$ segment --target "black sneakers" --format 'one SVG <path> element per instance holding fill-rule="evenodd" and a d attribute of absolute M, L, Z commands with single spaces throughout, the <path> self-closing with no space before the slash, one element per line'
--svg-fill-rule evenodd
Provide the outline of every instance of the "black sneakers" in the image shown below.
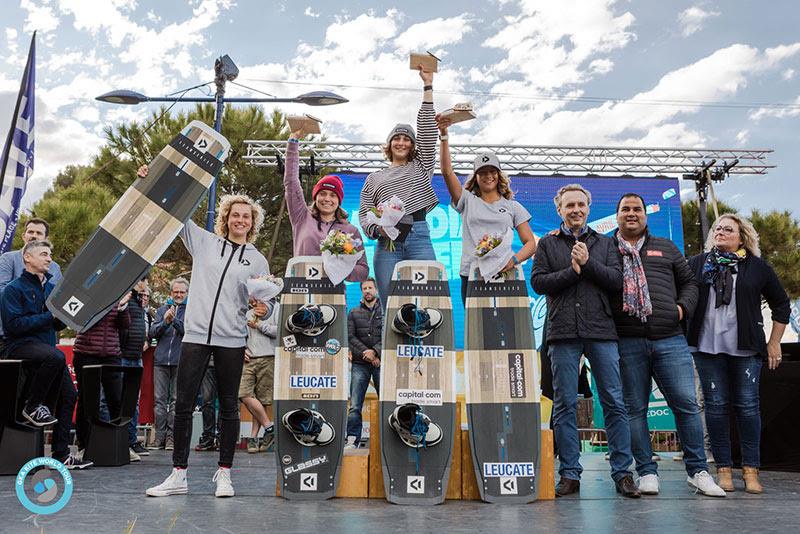
<path fill-rule="evenodd" d="M 150 454 L 149 450 L 147 448 L 146 449 L 142 443 L 137 441 L 137 442 L 130 447 L 134 452 L 141 456 L 149 456 Z"/>
<path fill-rule="evenodd" d="M 335 321 L 337 314 L 335 308 L 329 305 L 322 304 L 322 305 L 309 304 L 299 308 L 299 309 L 288 317 L 286 324 L 286 329 L 295 334 L 301 334 L 310 337 L 315 337 L 321 334 L 331 323 Z"/>
<path fill-rule="evenodd" d="M 443 323 L 443 316 L 438 310 L 431 308 L 419 308 L 414 304 L 408 303 L 401 306 L 391 324 L 392 330 L 400 334 L 415 338 L 425 338 Z"/>
<path fill-rule="evenodd" d="M 82 454 L 76 455 L 70 454 L 66 459 L 62 460 L 62 462 L 66 468 L 70 470 L 77 469 L 81 470 L 90 467 L 94 465 L 92 461 L 84 460 L 83 461 Z"/>
<path fill-rule="evenodd" d="M 396 431 L 401 440 L 408 446 L 414 448 L 420 448 L 430 446 L 434 446 L 441 442 L 443 438 L 443 433 L 440 426 L 432 421 L 427 415 L 423 413 L 419 406 L 410 402 L 409 404 L 398 405 L 388 419 L 389 424 L 392 429 Z"/>
<path fill-rule="evenodd" d="M 326 421 L 322 415 L 317 411 L 300 408 L 288 412 L 283 416 L 282 421 L 283 425 L 292 435 L 297 442 L 305 446 L 322 446 L 327 445 L 333 441 L 335 437 L 335 431 L 332 425 Z"/>
<path fill-rule="evenodd" d="M 57 422 L 57 418 L 53 417 L 48 407 L 44 405 L 39 405 L 32 408 L 25 407 L 22 411 L 22 416 L 32 424 L 38 427 L 42 427 L 55 424 Z"/>
<path fill-rule="evenodd" d="M 195 448 L 195 451 L 209 451 L 214 450 L 215 446 L 215 442 L 214 437 L 210 436 L 205 436 L 204 434 L 201 438 L 198 444 Z"/>

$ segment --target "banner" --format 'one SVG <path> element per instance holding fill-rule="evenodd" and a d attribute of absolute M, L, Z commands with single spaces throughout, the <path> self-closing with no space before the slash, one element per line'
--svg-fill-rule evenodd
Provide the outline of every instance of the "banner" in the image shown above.
<path fill-rule="evenodd" d="M 33 172 L 34 156 L 34 121 L 35 99 L 35 32 L 34 32 L 14 112 L 12 116 L 12 122 L 0 160 L 0 235 L 3 239 L 0 243 L 0 254 L 10 250 L 15 232 L 21 200 L 26 190 L 28 180 Z"/>

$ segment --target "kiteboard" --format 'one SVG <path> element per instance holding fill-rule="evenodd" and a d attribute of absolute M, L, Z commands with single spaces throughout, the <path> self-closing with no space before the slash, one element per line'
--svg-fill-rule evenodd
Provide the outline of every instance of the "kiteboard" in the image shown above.
<path fill-rule="evenodd" d="M 501 274 L 488 282 L 483 281 L 478 268 L 472 268 L 467 287 L 464 364 L 465 368 L 466 407 L 473 464 L 482 500 L 489 502 L 526 503 L 536 500 L 540 449 L 540 402 L 539 377 L 530 304 L 525 277 L 521 265 L 512 270 Z"/>
<path fill-rule="evenodd" d="M 173 241 L 203 198 L 229 153 L 230 144 L 222 135 L 200 121 L 191 121 L 150 163 L 148 177 L 136 179 L 99 224 L 98 228 L 82 246 L 48 299 L 47 304 L 51 312 L 66 325 L 79 332 L 89 328 L 102 318 L 149 270 Z"/>

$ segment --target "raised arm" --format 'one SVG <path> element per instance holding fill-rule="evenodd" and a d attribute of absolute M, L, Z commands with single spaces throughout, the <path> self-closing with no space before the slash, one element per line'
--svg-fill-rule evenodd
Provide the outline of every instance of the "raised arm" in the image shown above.
<path fill-rule="evenodd" d="M 294 229 L 305 217 L 308 209 L 306 205 L 304 196 L 299 176 L 299 141 L 294 132 L 287 143 L 287 148 L 285 158 L 284 184 L 286 204 L 291 224 Z"/>
<path fill-rule="evenodd" d="M 440 136 L 440 166 L 444 180 L 452 201 L 452 205 L 457 205 L 461 197 L 463 191 L 463 187 L 453 169 L 449 146 L 448 128 L 450 124 L 450 120 L 437 114 L 435 118 L 437 124 Z"/>
<path fill-rule="evenodd" d="M 417 148 L 420 163 L 432 179 L 435 165 L 436 137 L 436 131 L 435 112 L 433 102 L 433 91 L 432 87 L 433 79 L 433 73 L 425 71 L 420 65 L 419 70 L 424 86 L 423 100 L 417 115 Z"/>

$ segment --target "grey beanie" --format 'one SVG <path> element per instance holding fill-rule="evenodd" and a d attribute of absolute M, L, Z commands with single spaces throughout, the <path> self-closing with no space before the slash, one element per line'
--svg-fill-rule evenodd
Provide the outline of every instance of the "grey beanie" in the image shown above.
<path fill-rule="evenodd" d="M 494 153 L 490 152 L 480 152 L 476 157 L 474 161 L 474 165 L 473 174 L 477 173 L 481 168 L 489 166 L 495 167 L 499 172 L 501 169 L 499 161 L 497 157 Z"/>
<path fill-rule="evenodd" d="M 414 129 L 411 125 L 399 123 L 393 128 L 387 138 L 387 144 L 391 143 L 391 141 L 395 136 L 400 135 L 406 135 L 411 139 L 414 144 L 416 144 L 416 137 Z"/>

